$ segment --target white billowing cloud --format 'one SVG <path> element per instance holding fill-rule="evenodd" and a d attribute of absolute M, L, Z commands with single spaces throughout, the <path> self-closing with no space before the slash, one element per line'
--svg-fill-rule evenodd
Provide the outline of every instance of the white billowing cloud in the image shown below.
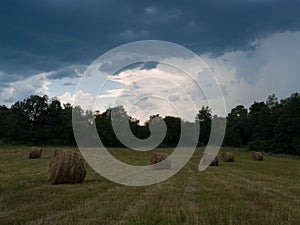
<path fill-rule="evenodd" d="M 225 107 L 221 95 L 217 95 L 213 93 L 207 93 L 217 85 L 213 79 L 213 75 L 208 70 L 205 70 L 205 65 L 199 65 L 199 62 L 196 58 L 186 59 L 171 58 L 166 60 L 167 64 L 164 63 L 160 64 L 154 69 L 148 70 L 137 68 L 130 69 L 123 71 L 116 75 L 107 76 L 111 82 L 118 83 L 121 87 L 114 89 L 105 88 L 103 92 L 98 95 L 96 106 L 101 109 L 105 108 L 104 106 L 105 100 L 110 99 L 111 105 L 123 105 L 130 115 L 144 121 L 148 119 L 150 115 L 158 113 L 163 116 L 167 115 L 178 116 L 188 120 L 193 121 L 199 109 L 204 105 L 209 105 L 209 100 L 214 99 L 213 104 L 217 103 L 217 99 L 221 100 L 221 106 Z"/>
<path fill-rule="evenodd" d="M 112 90 L 107 90 L 106 89 L 105 94 L 102 94 L 97 97 L 99 98 L 114 98 L 112 99 L 119 97 L 121 95 L 123 95 L 124 90 L 122 89 L 110 89 Z"/>
<path fill-rule="evenodd" d="M 62 104 L 70 103 L 70 104 L 74 105 L 79 106 L 84 110 L 92 110 L 94 105 L 95 97 L 94 97 L 89 93 L 84 92 L 80 90 L 73 94 L 73 96 L 70 92 L 66 92 L 62 95 L 58 96 L 58 98 Z"/>
<path fill-rule="evenodd" d="M 160 113 L 161 115 L 174 114 L 179 107 L 184 114 L 183 118 L 191 119 L 194 117 L 192 107 L 200 109 L 202 105 L 208 105 L 213 109 L 213 113 L 224 116 L 234 107 L 240 103 L 248 107 L 255 101 L 264 101 L 268 95 L 274 93 L 280 98 L 284 98 L 288 96 L 293 92 L 299 91 L 300 76 L 300 65 L 299 61 L 300 55 L 300 32 L 291 33 L 285 32 L 270 37 L 253 43 L 255 49 L 248 51 L 229 52 L 222 56 L 216 58 L 212 58 L 207 55 L 202 55 L 201 58 L 206 62 L 208 66 L 199 65 L 199 61 L 195 59 L 169 58 L 165 60 L 168 64 L 173 65 L 184 71 L 180 73 L 176 68 L 160 64 L 155 69 L 149 70 L 144 70 L 132 69 L 124 71 L 115 76 L 111 76 L 110 79 L 123 85 L 122 88 L 108 90 L 103 93 L 98 100 L 109 98 L 112 104 L 117 99 L 116 103 L 123 103 L 125 107 L 128 111 L 132 111 L 138 118 L 146 118 L 146 114 L 153 114 Z M 212 76 L 214 75 L 224 94 L 227 112 L 224 114 L 224 102 L 216 88 L 210 88 L 216 86 Z M 194 74 L 197 70 L 197 76 L 188 77 L 190 74 Z M 198 84 L 192 83 L 196 79 Z"/>
<path fill-rule="evenodd" d="M 300 38 L 300 32 L 292 33 L 287 32 L 283 33 L 277 34 L 261 41 L 260 44 L 256 46 L 256 50 L 249 52 L 230 52 L 218 58 L 211 58 L 204 56 L 205 60 L 214 70 L 216 76 L 220 83 L 226 86 L 227 92 L 228 93 L 225 97 L 227 109 L 229 110 L 239 104 L 242 104 L 248 107 L 255 101 L 264 101 L 268 95 L 274 93 L 280 98 L 285 98 L 294 92 L 299 92 L 300 74 L 300 65 L 299 61 L 300 55 L 300 46 L 299 42 Z"/>
<path fill-rule="evenodd" d="M 266 39 L 254 42 L 255 50 L 230 52 L 216 58 L 212 58 L 207 55 L 200 55 L 205 62 L 201 64 L 196 58 L 168 58 L 164 60 L 169 66 L 163 63 L 152 69 L 131 68 L 109 77 L 110 80 L 102 92 L 97 94 L 87 92 L 98 87 L 98 83 L 92 80 L 84 91 L 73 92 L 74 86 L 65 86 L 66 82 L 75 84 L 79 81 L 79 77 L 58 79 L 49 81 L 49 73 L 38 74 L 21 81 L 11 82 L 0 90 L 0 104 L 10 104 L 34 94 L 54 96 L 58 96 L 62 103 L 70 103 L 74 105 L 74 101 L 84 109 L 98 110 L 102 112 L 109 107 L 120 104 L 124 105 L 129 114 L 143 121 L 153 114 L 181 116 L 186 119 L 193 120 L 195 116 L 195 111 L 200 109 L 202 105 L 209 105 L 215 114 L 225 116 L 223 99 L 219 92 L 215 91 L 214 75 L 224 91 L 227 112 L 238 104 L 242 104 L 248 107 L 255 101 L 264 101 L 268 95 L 274 93 L 280 98 L 285 98 L 293 92 L 299 91 L 300 76 L 300 65 L 299 61 L 300 55 L 300 32 L 287 32 L 274 35 Z M 0 77 L 5 75 L 0 73 Z"/>
<path fill-rule="evenodd" d="M 65 92 L 63 95 L 59 96 L 58 97 L 58 98 L 62 104 L 66 104 L 68 103 L 73 104 L 73 97 L 70 92 Z"/>
<path fill-rule="evenodd" d="M 19 100 L 23 100 L 25 98 L 35 94 L 38 95 L 49 95 L 49 86 L 52 82 L 47 79 L 47 73 L 40 73 L 42 74 L 37 74 L 30 77 L 26 79 L 17 81 L 15 82 L 11 82 L 7 85 L 8 86 L 3 88 L 0 94 L 0 101 L 3 103 L 7 104 L 11 104 Z"/>

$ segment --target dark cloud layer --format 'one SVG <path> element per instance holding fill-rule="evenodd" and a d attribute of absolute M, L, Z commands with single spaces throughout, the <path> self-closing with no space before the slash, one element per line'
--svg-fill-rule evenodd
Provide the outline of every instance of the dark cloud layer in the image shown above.
<path fill-rule="evenodd" d="M 149 39 L 155 39 L 175 42 L 183 45 L 198 53 L 208 53 L 217 56 L 229 51 L 255 48 L 255 41 L 272 34 L 285 31 L 295 31 L 300 29 L 300 2 L 296 0 L 230 0 L 218 1 L 214 0 L 192 1 L 141 1 L 115 0 L 109 1 L 87 0 L 35 0 L 31 1 L 3 0 L 0 4 L 0 71 L 4 74 L 18 74 L 25 76 L 40 72 L 48 72 L 72 65 L 80 65 L 89 64 L 100 55 L 106 51 L 121 44 L 136 40 Z M 56 79 L 69 75 L 68 71 L 61 71 L 49 78 Z"/>
<path fill-rule="evenodd" d="M 66 77 L 73 78 L 77 77 L 81 77 L 85 70 L 86 70 L 87 66 L 83 65 L 70 65 L 72 66 L 64 67 L 62 68 L 52 72 L 48 74 L 47 78 L 52 79 L 61 79 Z"/>
<path fill-rule="evenodd" d="M 131 70 L 131 69 L 135 69 L 139 68 L 139 70 L 149 70 L 157 68 L 157 67 L 159 64 L 158 62 L 150 61 L 147 61 L 143 62 L 137 62 L 129 65 L 121 69 L 116 72 L 113 73 L 113 75 L 117 75 L 124 71 Z"/>

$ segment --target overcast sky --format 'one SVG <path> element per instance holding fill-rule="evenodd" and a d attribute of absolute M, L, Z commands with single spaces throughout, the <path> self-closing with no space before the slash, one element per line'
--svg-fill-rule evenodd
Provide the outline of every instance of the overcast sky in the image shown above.
<path fill-rule="evenodd" d="M 132 41 L 149 40 L 160 40 L 177 43 L 193 51 L 205 61 L 219 82 L 225 98 L 227 111 L 239 103 L 249 107 L 255 100 L 264 101 L 268 95 L 274 93 L 280 98 L 288 97 L 292 92 L 299 92 L 300 70 L 300 0 L 234 0 L 172 1 L 82 0 L 1 0 L 0 8 L 0 103 L 9 106 L 17 100 L 22 100 L 32 94 L 58 96 L 62 102 L 72 102 L 77 95 L 82 99 L 82 107 L 89 107 L 95 100 L 91 95 L 75 89 L 87 66 L 101 55 L 113 48 Z M 97 101 L 102 101 L 101 111 L 113 105 L 115 96 L 128 95 L 128 87 L 135 85 L 138 94 L 150 93 L 143 84 L 134 83 L 134 79 L 128 79 L 128 75 L 145 76 L 149 73 L 162 77 L 169 77 L 168 70 L 159 64 L 147 69 L 140 65 L 130 67 L 114 74 L 113 83 L 107 87 L 102 97 L 98 96 Z M 137 113 L 144 110 L 148 113 L 173 114 L 171 107 L 166 107 L 164 102 L 156 103 L 152 94 L 140 102 L 134 114 L 144 119 L 145 115 Z M 169 93 L 169 103 L 181 104 L 185 108 L 189 107 L 178 92 Z M 187 92 L 192 91 L 187 80 L 174 78 L 178 85 L 184 87 Z M 154 83 L 148 82 L 146 86 L 152 90 L 164 88 Z M 215 113 L 222 114 L 222 110 L 214 109 Z M 205 70 L 196 72 L 205 76 Z M 125 86 L 127 91 L 121 91 Z M 187 113 L 186 118 L 192 117 Z M 148 105 L 152 105 L 151 111 Z M 194 64 L 192 59 L 189 63 Z"/>

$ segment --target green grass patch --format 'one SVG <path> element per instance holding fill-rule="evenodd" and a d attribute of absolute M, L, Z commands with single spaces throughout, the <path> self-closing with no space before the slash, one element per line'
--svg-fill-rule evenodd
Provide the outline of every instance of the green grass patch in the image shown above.
<path fill-rule="evenodd" d="M 197 170 L 203 148 L 197 149 L 191 160 L 185 167 L 174 176 L 162 183 L 144 187 L 130 187 L 116 184 L 107 180 L 89 168 L 84 183 L 72 185 L 51 185 L 47 180 L 48 163 L 54 153 L 55 147 L 45 147 L 41 159 L 28 159 L 28 147 L 1 147 L 0 152 L 0 224 L 164 224 L 298 224 L 300 220 L 300 160 L 290 157 L 271 155 L 265 155 L 264 161 L 260 162 L 251 160 L 250 152 L 242 150 L 227 148 L 221 150 L 234 152 L 236 163 L 226 163 L 221 160 L 219 167 L 210 167 L 204 172 L 198 172 Z M 137 153 L 126 149 L 111 148 L 109 152 L 117 158 L 133 165 L 148 165 L 152 152 Z M 158 149 L 170 154 L 174 149 Z"/>

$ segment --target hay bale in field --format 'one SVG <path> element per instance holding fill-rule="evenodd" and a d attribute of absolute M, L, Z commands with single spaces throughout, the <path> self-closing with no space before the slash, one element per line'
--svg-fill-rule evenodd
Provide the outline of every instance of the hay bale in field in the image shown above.
<path fill-rule="evenodd" d="M 169 155 L 165 153 L 159 152 L 155 152 L 152 156 L 150 160 L 150 164 L 154 166 L 153 167 L 154 170 L 169 169 L 171 168 L 171 160 L 169 159 L 168 158 Z"/>
<path fill-rule="evenodd" d="M 207 153 L 205 154 L 204 154 L 201 160 L 202 160 L 205 165 L 208 165 L 209 163 L 209 166 L 218 166 L 219 164 L 218 156 L 214 156 L 213 154 Z"/>
<path fill-rule="evenodd" d="M 29 151 L 29 159 L 32 159 L 41 158 L 42 152 L 42 148 L 38 147 L 31 147 Z"/>
<path fill-rule="evenodd" d="M 223 152 L 221 156 L 222 156 L 224 162 L 234 162 L 234 157 L 233 153 L 229 152 Z"/>
<path fill-rule="evenodd" d="M 251 154 L 252 160 L 260 161 L 263 161 L 263 154 L 260 152 L 254 152 Z"/>
<path fill-rule="evenodd" d="M 56 150 L 53 158 L 50 162 L 49 165 L 48 176 L 48 180 L 53 184 L 66 184 L 71 183 L 73 184 L 78 183 L 82 183 L 86 175 L 86 167 L 87 165 L 84 159 L 79 152 L 71 150 Z"/>
<path fill-rule="evenodd" d="M 212 162 L 211 161 L 210 166 L 218 166 L 219 163 L 217 155 Z"/>

